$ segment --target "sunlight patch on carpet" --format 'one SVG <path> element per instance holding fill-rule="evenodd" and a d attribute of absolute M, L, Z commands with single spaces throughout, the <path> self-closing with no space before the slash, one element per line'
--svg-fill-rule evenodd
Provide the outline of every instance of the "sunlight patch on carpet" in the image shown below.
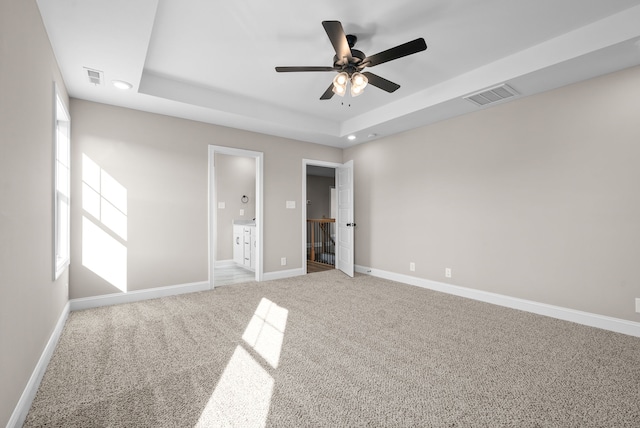
<path fill-rule="evenodd" d="M 258 353 L 274 368 L 278 367 L 279 360 L 288 316 L 288 310 L 272 302 L 268 299 L 263 297 L 246 329 L 242 337 L 244 341 L 254 349 Z"/>
<path fill-rule="evenodd" d="M 265 427 L 269 412 L 275 379 L 249 353 L 242 345 L 238 345 L 224 370 L 218 383 L 195 427 L 227 426 L 232 427 Z M 288 314 L 288 310 L 272 302 L 268 299 L 262 298 L 243 334 L 242 339 L 271 365 L 274 369 L 278 366 Z"/>
<path fill-rule="evenodd" d="M 245 349 L 238 345 L 235 350 L 218 383 L 195 427 L 229 426 L 234 427 L 265 427 L 271 402 L 274 380 L 265 370 Z"/>

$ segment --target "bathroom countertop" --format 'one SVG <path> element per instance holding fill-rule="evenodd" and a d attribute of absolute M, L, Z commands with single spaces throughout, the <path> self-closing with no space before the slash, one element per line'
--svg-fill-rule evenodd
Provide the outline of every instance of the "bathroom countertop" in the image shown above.
<path fill-rule="evenodd" d="M 233 223 L 234 225 L 251 226 L 255 226 L 256 224 L 255 220 L 234 220 Z"/>

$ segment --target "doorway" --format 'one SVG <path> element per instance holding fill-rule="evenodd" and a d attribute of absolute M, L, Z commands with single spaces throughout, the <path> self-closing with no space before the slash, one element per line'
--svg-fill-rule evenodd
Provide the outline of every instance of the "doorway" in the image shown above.
<path fill-rule="evenodd" d="M 307 213 L 306 218 L 306 254 L 307 268 L 306 273 L 313 273 L 328 270 L 335 269 L 336 249 L 336 231 L 335 168 L 313 165 L 307 165 L 306 174 L 306 196 L 305 200 Z"/>
<path fill-rule="evenodd" d="M 354 277 L 354 229 L 356 225 L 353 218 L 354 211 L 353 186 L 353 160 L 343 164 L 303 159 L 302 190 L 303 197 L 302 212 L 302 249 L 303 271 L 307 273 L 312 273 L 320 262 L 325 269 L 338 268 L 350 277 Z M 325 191 L 329 193 L 328 199 L 323 202 L 316 200 L 325 208 L 317 209 L 308 192 L 308 184 L 309 178 L 314 176 L 327 177 L 324 184 L 325 190 L 319 192 L 320 198 L 325 198 Z M 314 229 L 313 222 L 323 225 Z M 326 211 L 330 212 L 328 218 L 322 218 L 327 216 Z M 321 218 L 311 218 L 320 216 Z"/>
<path fill-rule="evenodd" d="M 241 149 L 209 145 L 209 258 L 209 280 L 210 288 L 251 280 L 261 281 L 263 276 L 263 153 Z M 244 170 L 246 176 L 226 177 L 219 175 L 225 171 L 237 171 Z M 235 246 L 236 232 L 241 233 Z M 239 256 L 236 246 L 243 251 Z M 254 182 L 252 186 L 247 180 Z"/>

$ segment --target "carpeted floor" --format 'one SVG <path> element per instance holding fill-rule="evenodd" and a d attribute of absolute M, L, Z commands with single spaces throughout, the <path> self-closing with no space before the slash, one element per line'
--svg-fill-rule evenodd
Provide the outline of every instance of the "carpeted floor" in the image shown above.
<path fill-rule="evenodd" d="M 211 291 L 71 313 L 24 426 L 115 427 L 271 426 L 276 427 L 467 427 L 640 427 L 640 339 L 361 275 L 351 279 L 335 270 L 289 279 L 224 287 Z"/>

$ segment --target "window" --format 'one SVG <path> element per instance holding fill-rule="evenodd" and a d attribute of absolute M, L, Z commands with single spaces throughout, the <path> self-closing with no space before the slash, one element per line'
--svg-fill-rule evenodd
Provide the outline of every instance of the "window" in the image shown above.
<path fill-rule="evenodd" d="M 57 90 L 55 90 L 55 132 L 54 141 L 55 147 L 54 188 L 54 264 L 55 268 L 54 279 L 57 279 L 68 265 L 70 257 L 70 118 L 65 106 Z"/>

